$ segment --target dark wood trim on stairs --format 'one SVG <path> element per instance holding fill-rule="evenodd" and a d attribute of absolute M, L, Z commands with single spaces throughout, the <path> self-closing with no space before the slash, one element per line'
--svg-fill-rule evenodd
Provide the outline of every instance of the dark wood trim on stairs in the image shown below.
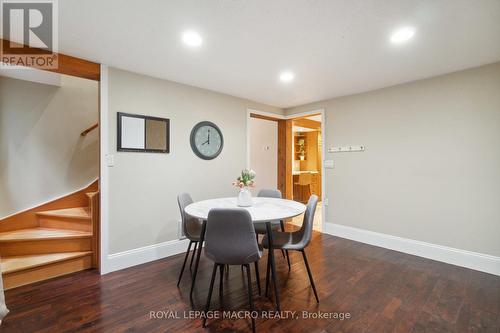
<path fill-rule="evenodd" d="M 92 125 L 83 131 L 81 132 L 81 136 L 85 136 L 90 132 L 95 129 L 98 128 L 98 123 L 96 123 Z"/>
<path fill-rule="evenodd" d="M 92 253 L 93 251 L 92 258 L 92 268 L 100 268 L 100 191 L 95 191 L 97 192 L 86 193 L 89 198 L 89 205 L 90 213 L 92 224 Z"/>
<path fill-rule="evenodd" d="M 40 69 L 61 74 L 69 75 L 92 80 L 96 81 L 100 81 L 100 64 L 94 62 L 71 56 L 59 53 L 55 53 L 58 59 L 58 69 L 50 69 L 38 68 Z M 5 39 L 0 39 L 0 44 L 5 45 L 12 42 Z M 2 60 L 9 63 L 9 57 L 3 57 Z M 15 44 L 20 45 L 22 44 L 16 43 L 12 43 Z M 37 68 L 36 65 L 32 67 Z"/>

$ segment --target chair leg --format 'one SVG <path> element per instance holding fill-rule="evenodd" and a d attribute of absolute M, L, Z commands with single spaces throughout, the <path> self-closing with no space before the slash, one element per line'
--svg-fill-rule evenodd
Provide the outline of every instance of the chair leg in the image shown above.
<path fill-rule="evenodd" d="M 186 263 L 190 252 L 191 246 L 193 242 L 194 241 L 190 241 L 184 260 L 178 280 L 177 284 L 177 288 L 178 287 L 182 278 L 183 272 L 185 268 Z"/>
<path fill-rule="evenodd" d="M 223 283 L 224 269 L 225 265 L 219 265 L 220 271 L 219 291 L 219 296 L 222 301 L 223 295 Z"/>
<path fill-rule="evenodd" d="M 198 247 L 196 256 L 194 269 L 192 273 L 192 278 L 190 292 L 190 302 L 192 307 L 194 307 L 193 295 L 195 287 L 196 279 L 199 266 L 199 263 L 205 235 L 206 227 L 206 220 L 203 220 L 202 225 L 200 236 L 199 245 Z"/>
<path fill-rule="evenodd" d="M 251 280 L 251 277 L 250 266 L 247 264 L 243 266 L 245 266 L 247 274 L 248 296 L 251 314 L 254 310 L 253 296 Z M 252 315 L 251 317 L 252 325 L 252 332 L 255 332 L 255 320 Z"/>
<path fill-rule="evenodd" d="M 289 271 L 291 270 L 291 265 L 289 255 L 289 251 L 287 250 L 285 250 L 287 262 Z"/>
<path fill-rule="evenodd" d="M 194 241 L 195 245 L 191 258 L 190 265 L 190 270 L 192 273 L 192 266 L 194 258 L 196 254 L 198 243 L 199 242 L 195 242 Z"/>
<path fill-rule="evenodd" d="M 203 319 L 203 322 L 202 327 L 205 328 L 206 326 L 206 319 L 208 311 L 209 311 L 211 298 L 214 284 L 215 277 L 216 275 L 218 263 L 214 263 L 212 275 L 210 284 L 209 291 L 207 298 L 207 302 L 205 308 L 205 315 Z"/>
<path fill-rule="evenodd" d="M 284 254 L 282 249 L 282 253 L 285 258 L 285 253 L 286 255 L 286 257 L 288 265 L 289 270 L 291 269 L 290 260 L 288 250 L 284 250 Z M 285 228 L 284 221 L 282 220 L 280 220 L 281 231 L 284 232 L 285 232 Z"/>
<path fill-rule="evenodd" d="M 279 313 L 280 309 L 280 292 L 277 280 L 278 280 L 276 272 L 274 252 L 272 251 L 274 250 L 273 245 L 273 236 L 271 224 L 270 222 L 266 222 L 266 229 L 269 251 L 269 255 L 272 277 L 273 286 L 274 298 L 275 296 L 276 309 Z"/>
<path fill-rule="evenodd" d="M 258 290 L 259 297 L 261 294 L 261 288 L 260 279 L 259 268 L 258 261 L 255 261 L 254 263 L 256 275 Z"/>
<path fill-rule="evenodd" d="M 304 248 L 303 250 L 301 250 L 303 257 L 307 270 L 310 282 L 313 289 L 314 293 L 317 303 L 319 303 L 319 300 L 314 282 L 310 268 L 308 262 Z"/>
<path fill-rule="evenodd" d="M 267 266 L 266 273 L 266 281 L 265 296 L 268 297 L 269 280 L 270 276 L 270 271 L 271 267 L 270 260 L 270 255 L 269 251 L 271 250 L 268 250 Z"/>

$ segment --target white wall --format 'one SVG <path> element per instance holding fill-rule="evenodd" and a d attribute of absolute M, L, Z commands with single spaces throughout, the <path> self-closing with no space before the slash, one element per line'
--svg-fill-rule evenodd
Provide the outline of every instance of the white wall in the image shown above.
<path fill-rule="evenodd" d="M 98 177 L 98 132 L 94 131 L 85 137 L 80 136 L 81 131 L 98 121 L 98 82 L 67 76 L 61 76 L 61 87 L 0 77 L 0 218 L 16 213 L 70 193 L 86 186 Z"/>
<path fill-rule="evenodd" d="M 328 100 L 286 110 L 290 114 L 322 108 L 326 109 L 326 147 L 350 145 L 366 145 L 366 151 L 361 153 L 325 153 L 325 159 L 334 159 L 335 169 L 326 170 L 326 195 L 331 202 L 325 210 L 328 222 L 496 256 L 500 256 L 500 125 L 500 63 L 361 94 Z"/>
<path fill-rule="evenodd" d="M 247 151 L 246 132 L 246 110 L 249 108 L 282 114 L 282 110 L 242 99 L 194 87 L 110 68 L 109 73 L 108 97 L 109 101 L 108 152 L 114 155 L 115 166 L 109 168 L 109 253 L 113 254 L 157 244 L 178 238 L 178 221 L 180 217 L 176 199 L 177 195 L 184 191 L 190 193 L 195 200 L 226 196 L 234 196 L 237 192 L 230 184 L 246 166 Z M 169 118 L 171 122 L 170 147 L 170 154 L 116 152 L 116 113 L 120 111 Z M 190 132 L 194 125 L 203 120 L 213 121 L 221 128 L 224 138 L 224 150 L 215 160 L 206 161 L 199 158 L 192 152 L 189 141 Z"/>
<path fill-rule="evenodd" d="M 250 166 L 256 173 L 256 185 L 253 191 L 255 195 L 259 190 L 265 188 L 277 188 L 277 169 L 278 123 L 275 121 L 256 118 L 250 118 Z"/>

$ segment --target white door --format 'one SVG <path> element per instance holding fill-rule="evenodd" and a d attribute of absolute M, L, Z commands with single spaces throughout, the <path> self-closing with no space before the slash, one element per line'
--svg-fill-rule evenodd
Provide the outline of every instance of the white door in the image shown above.
<path fill-rule="evenodd" d="M 257 194 L 260 189 L 267 188 L 277 189 L 277 160 L 278 138 L 278 129 L 277 122 L 275 121 L 256 118 L 250 118 L 250 166 L 256 173 L 256 185 L 253 192 Z"/>

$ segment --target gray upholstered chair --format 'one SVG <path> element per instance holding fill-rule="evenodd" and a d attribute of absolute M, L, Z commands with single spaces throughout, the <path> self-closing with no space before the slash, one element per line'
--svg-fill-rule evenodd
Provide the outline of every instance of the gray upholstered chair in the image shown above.
<path fill-rule="evenodd" d="M 262 189 L 258 192 L 257 197 L 277 198 L 281 200 L 282 196 L 281 191 L 277 189 Z M 271 221 L 271 225 L 272 229 L 276 231 L 281 229 L 281 231 L 285 232 L 284 221 L 282 220 L 278 220 L 274 221 Z M 265 235 L 267 232 L 266 223 L 260 223 L 254 224 L 256 235 L 261 234 Z M 282 250 L 283 257 L 287 256 L 286 257 L 289 269 L 290 269 L 290 261 L 289 256 L 287 251 Z"/>
<path fill-rule="evenodd" d="M 181 216 L 182 224 L 182 230 L 186 237 L 190 242 L 187 250 L 185 256 L 181 271 L 178 280 L 177 286 L 179 286 L 187 260 L 189 256 L 190 250 L 193 243 L 195 244 L 191 259 L 190 265 L 190 269 L 193 262 L 193 258 L 195 257 L 198 244 L 200 240 L 201 231 L 202 227 L 202 222 L 198 219 L 190 216 L 186 214 L 184 210 L 189 204 L 193 203 L 191 196 L 187 193 L 180 193 L 177 198 Z"/>
<path fill-rule="evenodd" d="M 282 196 L 281 191 L 280 191 L 276 189 L 262 189 L 258 192 L 257 197 L 277 198 L 281 200 Z M 271 221 L 272 229 L 275 230 L 279 230 L 281 227 L 281 231 L 285 231 L 284 228 L 284 224 L 282 220 Z M 255 232 L 258 234 L 266 234 L 266 224 L 264 223 L 257 223 L 259 224 L 255 224 Z"/>
<path fill-rule="evenodd" d="M 306 256 L 305 249 L 309 244 L 311 240 L 314 219 L 318 198 L 316 195 L 312 195 L 309 199 L 303 220 L 303 224 L 299 230 L 294 232 L 273 232 L 273 249 L 269 249 L 270 251 L 276 249 L 295 250 L 301 252 L 303 257 L 313 291 L 318 304 L 319 300 L 312 275 Z M 266 296 L 268 291 L 270 267 L 270 263 L 268 260 L 266 280 Z M 264 248 L 268 248 L 267 236 L 264 236 L 262 243 Z"/>
<path fill-rule="evenodd" d="M 218 267 L 220 271 L 219 292 L 221 298 L 223 294 L 223 273 L 225 265 L 241 265 L 246 268 L 249 302 L 251 311 L 254 312 L 250 266 L 251 262 L 255 264 L 257 279 L 259 284 L 258 268 L 257 264 L 262 255 L 256 240 L 256 236 L 252 220 L 248 211 L 244 209 L 211 209 L 206 223 L 205 242 L 205 255 L 214 262 L 213 270 L 205 310 L 205 314 L 209 311 L 212 292 L 217 269 Z M 255 332 L 255 321 L 252 317 L 252 328 Z M 203 323 L 203 327 L 205 327 L 206 321 L 206 316 L 204 316 Z"/>

